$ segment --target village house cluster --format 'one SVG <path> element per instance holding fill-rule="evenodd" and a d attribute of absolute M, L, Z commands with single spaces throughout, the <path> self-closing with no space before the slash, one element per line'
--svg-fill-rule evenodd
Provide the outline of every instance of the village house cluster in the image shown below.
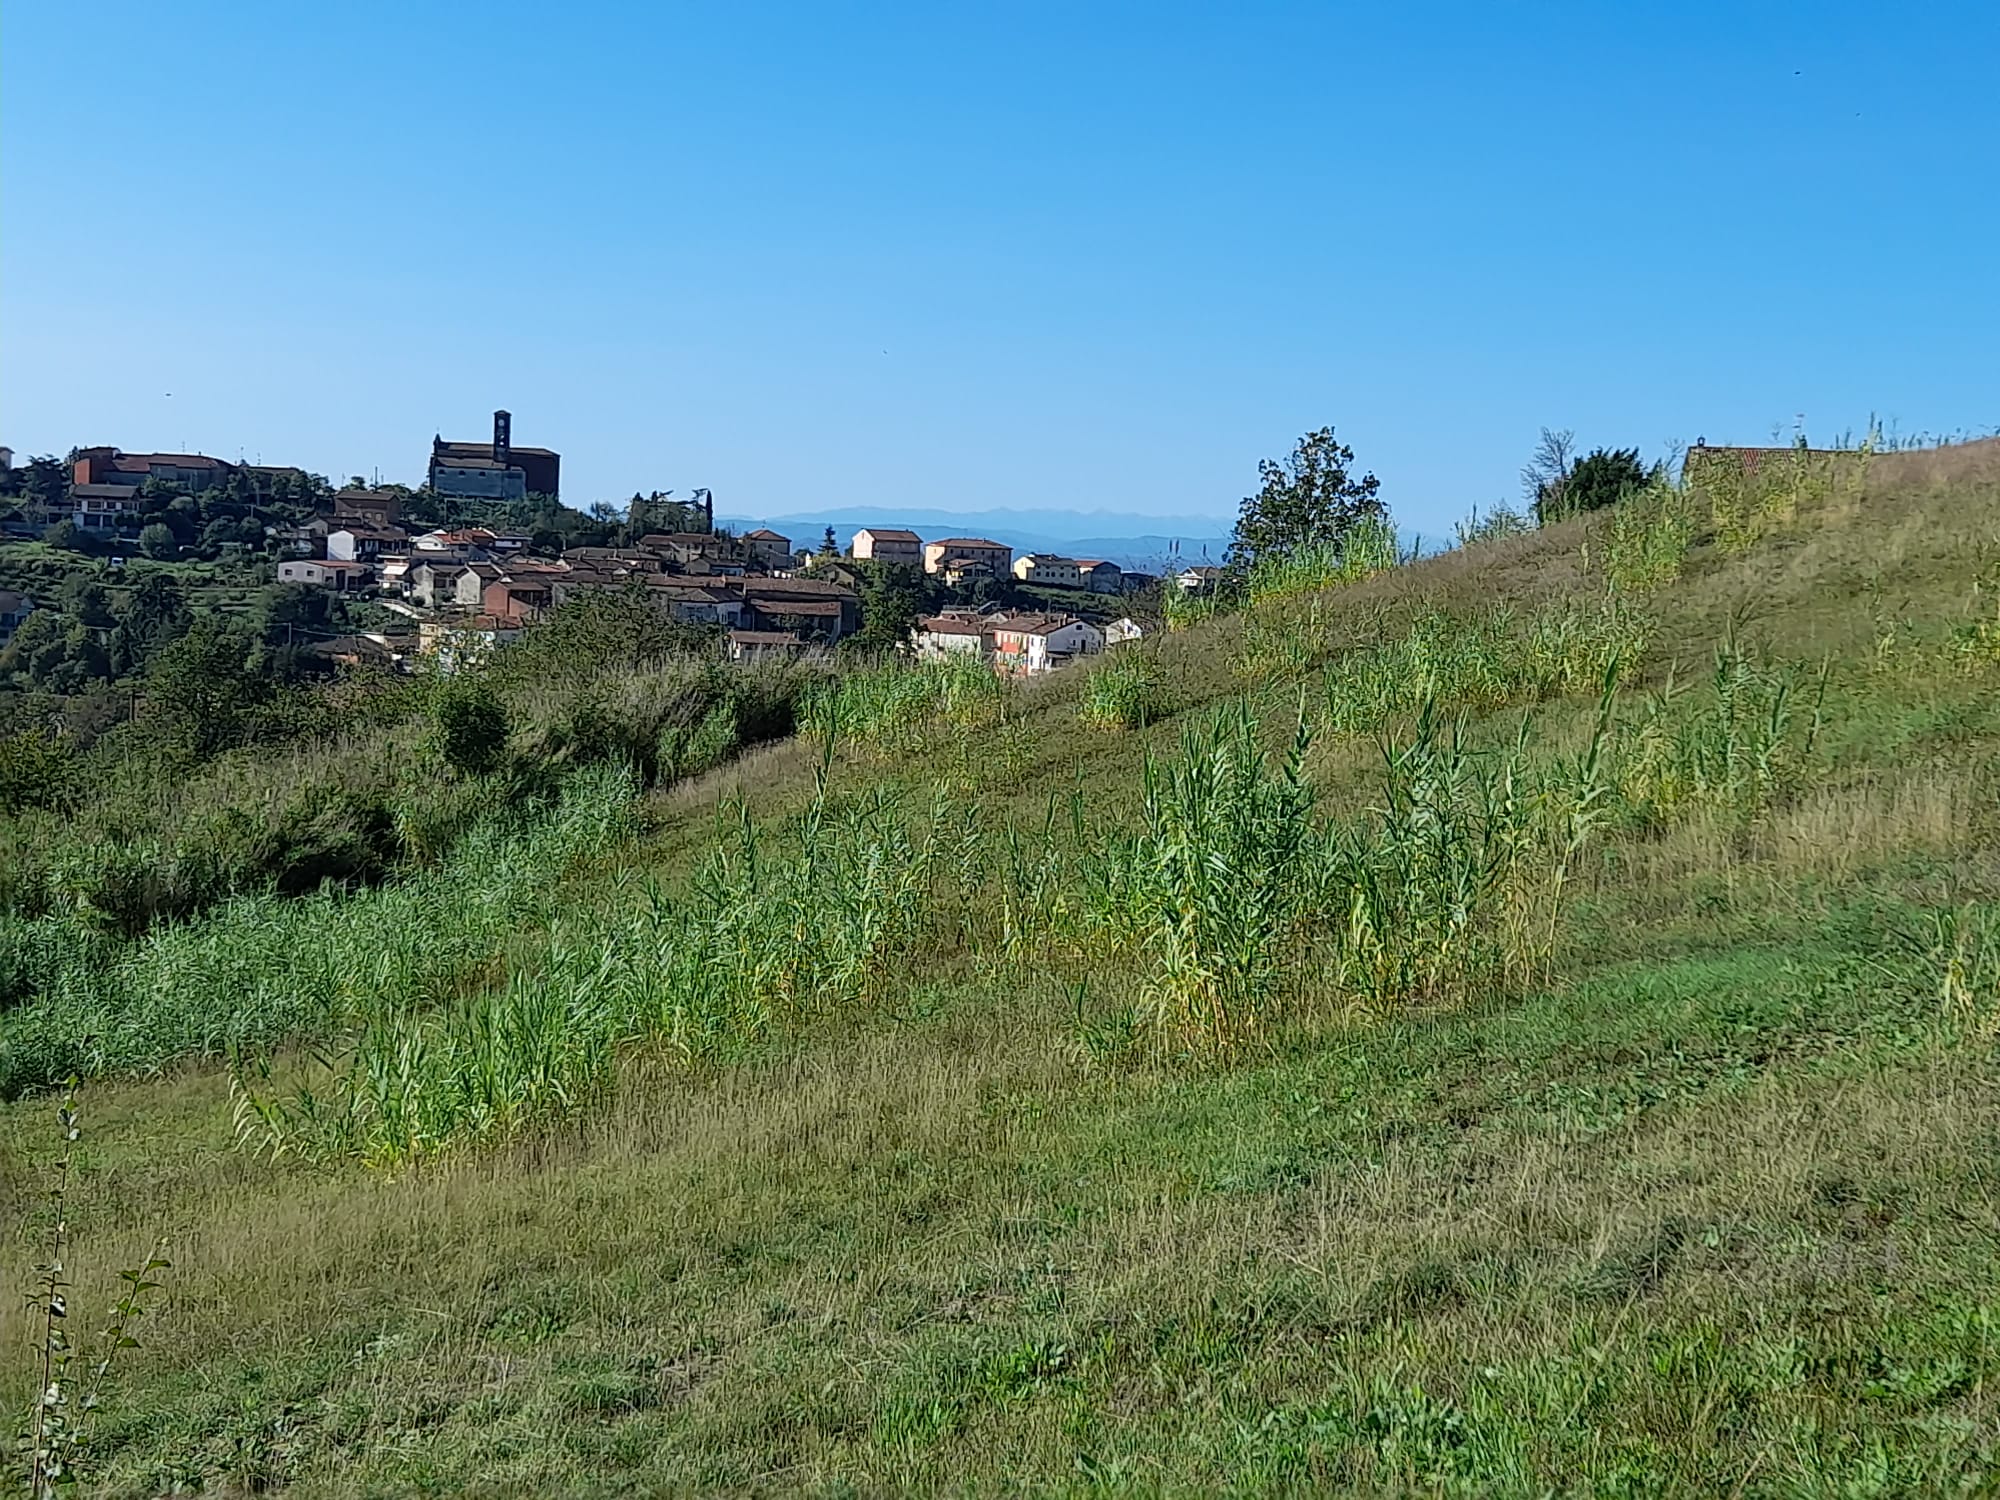
<path fill-rule="evenodd" d="M 925 539 L 912 530 L 871 526 L 855 531 L 845 552 L 795 550 L 792 539 L 765 528 L 734 536 L 714 528 L 711 501 L 703 531 L 649 533 L 621 546 L 570 546 L 551 556 L 525 534 L 483 526 L 417 527 L 403 516 L 407 491 L 349 486 L 332 494 L 330 508 L 300 524 L 266 529 L 279 554 L 274 577 L 280 583 L 362 596 L 408 619 L 407 628 L 311 642 L 307 649 L 339 661 L 393 663 L 413 653 L 449 655 L 508 642 L 577 596 L 603 590 L 638 591 L 672 621 L 718 628 L 731 660 L 752 660 L 832 646 L 859 629 L 867 564 L 909 567 L 969 598 L 988 580 L 1103 597 L 1136 592 L 1160 581 L 1107 560 L 1015 552 L 1006 544 L 970 535 Z M 236 464 L 199 454 L 135 453 L 102 446 L 76 451 L 60 515 L 45 501 L 30 526 L 66 520 L 103 538 L 130 531 L 162 484 L 191 495 L 288 498 L 311 488 L 307 474 L 291 467 Z M 920 657 L 972 653 L 1004 674 L 1039 675 L 1106 648 L 1107 628 L 1048 603 L 1031 609 L 952 607 L 920 623 L 908 645 Z M 432 440 L 425 485 L 432 494 L 470 503 L 560 497 L 561 457 L 553 450 L 514 443 L 511 413 L 495 411 L 489 440 Z M 0 641 L 35 607 L 23 594 L 0 593 Z M 1110 639 L 1133 638 L 1140 629 L 1127 618 L 1110 627 Z M 1173 582 L 1197 588 L 1191 571 Z"/>
<path fill-rule="evenodd" d="M 747 659 L 835 644 L 859 626 L 859 594 L 845 583 L 800 575 L 788 539 L 763 529 L 739 537 L 703 532 L 649 534 L 624 547 L 571 547 L 558 558 L 533 555 L 528 537 L 475 526 L 412 532 L 399 525 L 400 497 L 392 492 L 342 490 L 334 496 L 332 513 L 297 528 L 282 540 L 291 555 L 277 564 L 278 581 L 345 591 L 364 590 L 413 618 L 423 651 L 470 635 L 489 645 L 509 641 L 570 599 L 592 591 L 638 589 L 667 617 L 682 623 L 721 627 L 733 658 Z"/>

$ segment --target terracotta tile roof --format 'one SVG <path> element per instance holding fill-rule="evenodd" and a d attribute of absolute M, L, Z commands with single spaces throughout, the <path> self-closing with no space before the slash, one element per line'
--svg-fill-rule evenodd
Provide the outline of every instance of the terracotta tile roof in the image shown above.
<path fill-rule="evenodd" d="M 733 603 L 740 601 L 740 596 L 731 590 L 704 585 L 691 585 L 671 575 L 657 575 L 646 580 L 647 585 L 671 599 L 686 602 Z"/>
<path fill-rule="evenodd" d="M 201 454 L 157 453 L 144 454 L 118 453 L 108 461 L 112 469 L 135 470 L 147 470 L 156 464 L 165 467 L 205 470 L 219 470 L 232 467 L 225 461 Z"/>
<path fill-rule="evenodd" d="M 916 533 L 906 530 L 868 527 L 857 530 L 856 537 L 866 535 L 875 541 L 888 541 L 914 543 L 918 543 L 922 540 Z"/>
<path fill-rule="evenodd" d="M 960 537 L 954 537 L 935 540 L 928 545 L 935 547 L 967 547 L 991 550 L 1012 552 L 1012 548 L 987 539 Z"/>
<path fill-rule="evenodd" d="M 789 538 L 766 528 L 759 528 L 744 534 L 744 539 L 771 540 L 789 542 Z"/>
<path fill-rule="evenodd" d="M 787 597 L 847 601 L 855 601 L 859 597 L 855 591 L 843 585 L 806 578 L 751 577 L 732 581 L 751 598 L 766 597 Z"/>
<path fill-rule="evenodd" d="M 993 621 L 992 627 L 995 631 L 1027 635 L 1047 635 L 1073 625 L 1087 623 L 1073 616 L 1058 614 L 1012 616 Z"/>
<path fill-rule="evenodd" d="M 433 457 L 451 466 L 500 467 L 493 459 L 493 445 L 491 441 L 466 442 L 436 440 L 433 449 Z M 559 454 L 550 449 L 510 443 L 509 454 L 544 458 L 559 458 Z M 469 461 L 484 460 L 483 464 Z"/>
<path fill-rule="evenodd" d="M 963 616 L 939 616 L 919 620 L 918 629 L 931 634 L 975 637 L 984 635 L 992 627 L 990 622 Z"/>

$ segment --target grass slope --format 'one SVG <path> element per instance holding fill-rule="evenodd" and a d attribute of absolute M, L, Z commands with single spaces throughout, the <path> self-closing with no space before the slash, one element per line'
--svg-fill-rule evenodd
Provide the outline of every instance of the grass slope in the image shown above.
<path fill-rule="evenodd" d="M 646 1046 L 629 1052 L 610 1104 L 514 1142 L 397 1174 L 261 1159 L 233 1146 L 227 1079 L 207 1067 L 90 1089 L 72 1218 L 84 1305 L 165 1234 L 177 1267 L 92 1445 L 107 1493 L 203 1487 L 316 1494 L 757 1492 L 1360 1493 L 1860 1495 L 1986 1493 L 2000 1480 L 2000 998 L 2000 659 L 1979 654 L 2000 563 L 2000 473 L 1977 451 L 1881 461 L 1865 503 L 1804 514 L 1735 554 L 1704 544 L 1648 606 L 1653 631 L 1627 706 L 1704 664 L 1727 632 L 1827 676 L 1811 773 L 1751 819 L 1697 810 L 1593 845 L 1564 932 L 1555 982 L 1525 996 L 1363 1013 L 1300 1007 L 1220 1058 L 1099 1047 L 1104 1019 L 1137 994 L 1131 965 L 1104 964 L 1080 1013 L 1066 971 L 959 950 L 888 976 L 870 1002 L 831 1009 L 694 1069 Z M 1403 639 L 1413 613 L 1519 611 L 1598 597 L 1603 519 L 1438 559 L 1333 592 L 1311 614 L 1220 619 L 1162 642 L 1155 668 L 1179 715 L 1123 734 L 1079 729 L 1075 680 L 1036 687 L 1013 719 L 912 752 L 852 752 L 837 778 L 968 788 L 989 826 L 1040 830 L 1053 788 L 1114 825 L 1139 818 L 1141 755 L 1170 752 L 1192 711 L 1248 691 L 1275 723 L 1322 663 Z M 775 829 L 811 803 L 814 752 L 791 743 L 658 799 L 659 833 L 626 859 L 671 882 L 715 840 L 720 799 L 738 793 Z M 35 1257 L 47 1100 L 4 1108 L 4 1199 L 22 1265 Z M 1379 759 L 1367 736 L 1323 738 L 1307 768 L 1333 807 L 1365 800 Z M 1573 749 L 1596 713 L 1587 693 L 1536 706 L 1537 739 Z M 1305 642 L 1284 671 L 1261 666 L 1274 619 Z M 1519 706 L 1487 714 L 1474 733 L 1510 741 Z M 0 1339 L 22 1348 L 26 1320 L 9 1306 Z M 25 1406 L 31 1376 L 16 1362 L 6 1392 Z"/>

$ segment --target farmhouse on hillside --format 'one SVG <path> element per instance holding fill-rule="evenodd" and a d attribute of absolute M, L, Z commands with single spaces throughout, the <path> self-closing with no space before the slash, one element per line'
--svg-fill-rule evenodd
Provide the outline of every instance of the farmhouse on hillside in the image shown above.
<path fill-rule="evenodd" d="M 1021 676 L 1038 675 L 1063 667 L 1083 656 L 1098 654 L 1104 649 L 1104 632 L 1094 624 L 1067 614 L 993 616 L 990 628 L 995 668 L 1007 675 Z"/>
<path fill-rule="evenodd" d="M 1010 547 L 985 539 L 958 537 L 929 542 L 923 546 L 923 566 L 926 573 L 935 575 L 955 571 L 970 576 L 1002 576 L 1010 571 L 1013 553 Z"/>
<path fill-rule="evenodd" d="M 856 532 L 850 545 L 850 556 L 856 560 L 915 566 L 920 563 L 923 553 L 923 543 L 916 533 L 905 530 L 881 528 L 865 528 Z"/>

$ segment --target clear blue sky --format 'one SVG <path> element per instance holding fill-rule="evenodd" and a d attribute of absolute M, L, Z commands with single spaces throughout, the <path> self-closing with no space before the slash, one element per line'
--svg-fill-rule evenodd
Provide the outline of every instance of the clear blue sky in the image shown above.
<path fill-rule="evenodd" d="M 1913 430 L 2000 423 L 2000 6 L 1927 5 L 1904 20 L 1876 5 L 1011 5 L 281 4 L 11 0 L 0 23 L 0 439 L 24 454 L 88 443 L 199 450 L 417 482 L 433 435 L 480 437 L 496 405 L 514 411 L 516 441 L 559 448 L 570 501 L 708 484 L 727 513 L 762 514 L 862 503 L 977 509 L 1011 504 L 1222 516 L 1303 429 L 1335 423 L 1405 523 L 1428 529 L 1506 494 L 1542 423 L 1574 427 L 1585 442 L 1760 441 L 1800 411 L 1819 438 L 1881 412 Z"/>

